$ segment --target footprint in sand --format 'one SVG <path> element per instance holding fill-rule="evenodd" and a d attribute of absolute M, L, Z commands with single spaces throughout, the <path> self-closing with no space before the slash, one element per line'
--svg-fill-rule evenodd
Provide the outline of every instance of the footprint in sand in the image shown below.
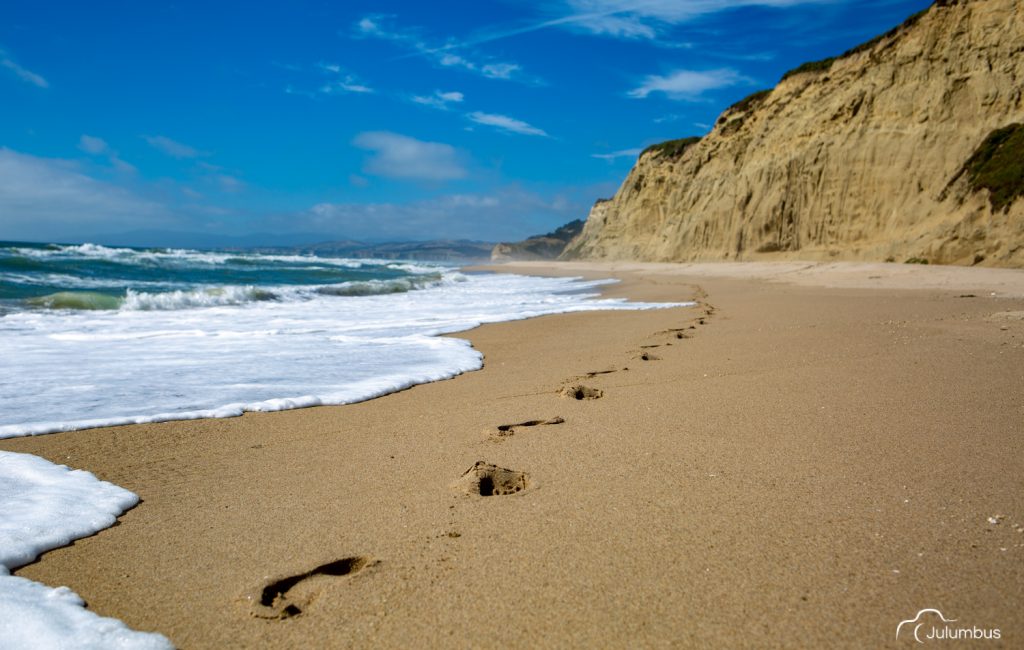
<path fill-rule="evenodd" d="M 297 586 L 302 585 L 312 587 L 313 582 L 326 578 L 352 575 L 375 563 L 367 557 L 353 556 L 330 562 L 303 573 L 272 579 L 256 589 L 245 598 L 250 602 L 252 616 L 270 619 L 284 619 L 299 615 L 315 598 L 317 594 L 307 589 L 295 590 Z"/>
<path fill-rule="evenodd" d="M 620 371 L 615 369 L 608 369 L 610 370 L 595 371 L 589 372 L 584 375 L 585 378 L 592 378 L 601 375 L 614 373 Z M 628 367 L 625 367 L 620 370 L 628 370 Z"/>
<path fill-rule="evenodd" d="M 577 383 L 574 383 L 563 386 L 558 393 L 561 397 L 576 400 L 593 400 L 603 397 L 603 391 L 599 389 L 590 387 Z"/>
<path fill-rule="evenodd" d="M 656 356 L 647 351 L 643 351 L 638 355 L 633 358 L 638 359 L 644 361 L 656 361 L 661 360 L 661 357 Z"/>
<path fill-rule="evenodd" d="M 525 490 L 530 484 L 527 474 L 523 472 L 507 469 L 482 461 L 478 461 L 455 482 L 451 486 L 466 494 L 484 497 L 512 495 Z"/>
<path fill-rule="evenodd" d="M 690 336 L 686 333 L 688 329 L 695 329 L 691 327 L 685 328 L 671 328 L 659 331 L 655 335 L 661 335 L 680 340 L 690 338 Z"/>
<path fill-rule="evenodd" d="M 514 424 L 507 424 L 499 425 L 496 429 L 489 432 L 492 439 L 498 440 L 515 435 L 518 429 L 540 426 L 553 425 L 561 424 L 565 422 L 564 418 L 556 416 L 556 417 L 544 420 L 532 420 Z"/>

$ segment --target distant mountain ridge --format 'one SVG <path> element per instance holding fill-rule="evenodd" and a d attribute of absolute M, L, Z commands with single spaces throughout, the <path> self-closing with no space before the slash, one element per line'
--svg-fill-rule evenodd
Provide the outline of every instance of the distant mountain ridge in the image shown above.
<path fill-rule="evenodd" d="M 577 219 L 547 234 L 533 236 L 519 242 L 503 242 L 494 246 L 490 254 L 490 260 L 497 261 L 553 260 L 560 256 L 568 243 L 582 231 L 584 224 L 583 220 Z"/>
<path fill-rule="evenodd" d="M 662 261 L 789 259 L 906 261 L 1024 267 L 1024 4 L 1019 0 L 940 0 L 892 30 L 837 57 L 805 64 L 787 73 L 775 88 L 755 93 L 725 110 L 707 136 L 670 141 L 645 149 L 613 198 L 594 205 L 581 234 L 568 245 L 561 258 L 626 259 Z"/>
<path fill-rule="evenodd" d="M 494 243 L 471 240 L 442 240 L 411 242 L 397 242 L 374 244 L 349 240 L 344 240 L 294 246 L 272 247 L 255 247 L 247 249 L 259 252 L 306 254 L 345 257 L 361 259 L 367 258 L 445 262 L 467 262 L 488 260 Z"/>

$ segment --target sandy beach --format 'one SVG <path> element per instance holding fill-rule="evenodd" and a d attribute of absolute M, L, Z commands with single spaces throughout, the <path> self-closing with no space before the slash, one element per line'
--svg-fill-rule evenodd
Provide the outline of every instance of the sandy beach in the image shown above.
<path fill-rule="evenodd" d="M 620 278 L 605 294 L 649 301 L 698 301 L 697 307 L 558 315 L 481 327 L 461 334 L 485 355 L 485 369 L 362 403 L 219 419 L 105 428 L 0 441 L 0 449 L 30 453 L 89 472 L 137 493 L 143 501 L 111 528 L 47 554 L 15 574 L 75 590 L 96 613 L 121 619 L 134 629 L 161 632 L 180 648 L 399 647 L 900 647 L 896 625 L 928 607 L 962 626 L 1001 630 L 992 647 L 1024 646 L 1024 271 L 883 264 L 537 264 L 502 265 L 501 272 Z"/>

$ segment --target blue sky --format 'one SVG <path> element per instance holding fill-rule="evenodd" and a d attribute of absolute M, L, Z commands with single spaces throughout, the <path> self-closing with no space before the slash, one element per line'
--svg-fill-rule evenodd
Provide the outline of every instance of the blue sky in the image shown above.
<path fill-rule="evenodd" d="M 641 148 L 656 141 L 706 133 L 722 109 L 753 91 L 773 86 L 785 71 L 803 62 L 836 54 L 893 27 L 931 0 L 572 0 L 485 2 L 51 2 L 37 0 L 0 6 L 0 239 L 182 245 L 265 244 L 341 239 L 374 241 L 447 238 L 514 239 L 546 231 L 585 214 L 595 199 L 613 194 Z"/>

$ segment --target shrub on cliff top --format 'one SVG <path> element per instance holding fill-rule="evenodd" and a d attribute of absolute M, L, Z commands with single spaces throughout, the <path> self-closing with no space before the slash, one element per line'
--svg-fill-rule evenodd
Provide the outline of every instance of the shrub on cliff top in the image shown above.
<path fill-rule="evenodd" d="M 696 136 L 666 141 L 649 146 L 641 152 L 640 158 L 649 153 L 658 152 L 664 158 L 673 159 L 678 158 L 691 146 L 702 139 Z"/>
<path fill-rule="evenodd" d="M 1014 201 L 1024 195 L 1024 124 L 1015 123 L 993 131 L 989 134 L 973 154 L 965 163 L 961 173 L 967 172 L 969 184 L 973 192 L 987 188 L 993 211 L 1007 210 Z"/>
<path fill-rule="evenodd" d="M 883 40 L 896 35 L 914 25 L 929 11 L 930 7 L 913 14 L 896 27 L 883 34 L 877 36 L 848 50 L 839 56 L 808 62 L 786 72 L 780 80 L 784 80 L 797 74 L 806 73 L 821 73 L 828 72 L 835 61 L 845 58 L 870 49 Z M 937 0 L 932 4 L 942 7 L 958 4 L 958 0 Z"/>
<path fill-rule="evenodd" d="M 781 81 L 795 75 L 805 73 L 810 73 L 827 72 L 831 67 L 833 63 L 838 57 L 828 57 L 828 58 L 816 61 L 806 62 L 795 68 L 788 71 L 782 76 Z"/>
<path fill-rule="evenodd" d="M 768 97 L 773 89 L 763 89 L 755 92 L 743 98 L 726 109 L 725 113 L 733 111 L 744 112 L 758 105 Z"/>

